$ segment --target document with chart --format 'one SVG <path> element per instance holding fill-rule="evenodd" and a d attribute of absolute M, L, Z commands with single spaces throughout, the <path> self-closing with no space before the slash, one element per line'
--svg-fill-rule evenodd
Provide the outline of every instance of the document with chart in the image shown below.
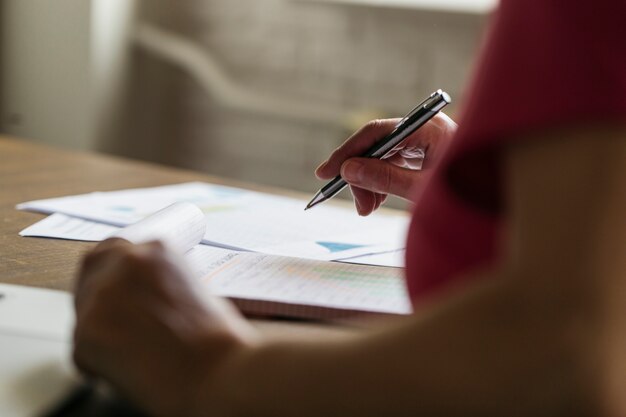
<path fill-rule="evenodd" d="M 94 193 L 27 202 L 17 205 L 19 209 L 61 215 L 33 229 L 25 230 L 23 234 L 83 240 L 96 240 L 113 232 L 115 228 L 130 225 L 175 202 L 189 202 L 198 206 L 206 217 L 207 229 L 201 243 L 224 248 L 324 260 L 337 260 L 403 250 L 405 243 L 405 235 L 408 224 L 407 216 L 376 214 L 366 217 L 360 217 L 351 209 L 326 205 L 304 212 L 305 201 L 212 184 L 195 182 L 158 187 Z"/>
<path fill-rule="evenodd" d="M 373 315 L 380 316 L 411 314 L 411 304 L 404 285 L 402 268 L 381 267 L 314 260 L 231 250 L 198 244 L 205 231 L 206 221 L 200 209 L 189 203 L 176 203 L 132 225 L 115 232 L 112 236 L 137 243 L 158 239 L 184 256 L 195 276 L 206 290 L 215 295 L 230 298 L 245 314 L 278 316 L 325 320 L 339 320 Z"/>

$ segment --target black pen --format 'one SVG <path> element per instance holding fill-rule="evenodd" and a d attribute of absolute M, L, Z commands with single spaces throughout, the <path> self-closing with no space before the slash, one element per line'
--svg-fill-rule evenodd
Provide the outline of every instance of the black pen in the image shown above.
<path fill-rule="evenodd" d="M 432 118 L 442 109 L 451 102 L 450 96 L 445 92 L 439 89 L 428 98 L 418 105 L 400 121 L 392 132 L 377 142 L 361 156 L 367 158 L 374 158 L 383 159 L 397 146 L 410 135 Z M 339 174 L 319 191 L 304 209 L 306 210 L 333 197 L 348 185 Z"/>

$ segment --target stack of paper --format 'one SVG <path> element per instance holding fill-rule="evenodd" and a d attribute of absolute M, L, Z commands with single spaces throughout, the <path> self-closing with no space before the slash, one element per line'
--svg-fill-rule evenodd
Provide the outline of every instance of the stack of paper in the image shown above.
<path fill-rule="evenodd" d="M 103 240 L 121 227 L 132 224 L 176 202 L 190 202 L 200 207 L 207 221 L 207 230 L 202 240 L 203 244 L 230 249 L 322 260 L 345 260 L 350 262 L 394 266 L 402 266 L 407 217 L 375 214 L 366 218 L 357 216 L 353 210 L 326 205 L 304 212 L 306 201 L 206 183 L 194 182 L 167 186 L 95 193 L 28 202 L 18 205 L 18 209 L 54 214 L 48 218 L 22 231 L 20 235 L 95 241 Z"/>
<path fill-rule="evenodd" d="M 184 255 L 195 277 L 213 294 L 231 299 L 245 314 L 266 315 L 328 320 L 336 320 L 350 318 L 355 315 L 389 315 L 410 314 L 411 306 L 404 284 L 402 270 L 397 268 L 331 262 L 232 250 L 199 244 L 206 231 L 207 221 L 201 210 L 193 204 L 178 202 L 125 228 L 117 230 L 112 236 L 136 243 L 159 240 L 172 249 Z"/>

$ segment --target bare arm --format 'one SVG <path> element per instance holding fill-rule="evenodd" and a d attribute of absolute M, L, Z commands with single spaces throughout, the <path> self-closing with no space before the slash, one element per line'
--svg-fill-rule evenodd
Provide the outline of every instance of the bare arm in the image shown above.
<path fill-rule="evenodd" d="M 203 304 L 185 284 L 184 274 L 163 257 L 161 249 L 125 246 L 95 254 L 83 271 L 77 299 L 76 360 L 80 367 L 105 379 L 157 415 L 267 416 L 352 415 L 366 416 L 547 415 L 616 415 L 625 413 L 626 329 L 621 320 L 626 314 L 625 246 L 626 242 L 626 131 L 618 129 L 554 131 L 504 149 L 507 172 L 509 236 L 505 260 L 492 271 L 484 271 L 473 287 L 434 305 L 426 306 L 412 317 L 386 330 L 355 337 L 310 342 L 265 340 L 260 338 L 229 310 L 213 300 Z"/>
<path fill-rule="evenodd" d="M 347 340 L 312 343 L 264 343 L 229 372 L 229 391 L 235 415 L 357 415 L 362 416 L 551 415 L 597 415 L 597 411 L 625 412 L 618 393 L 626 392 L 624 366 L 626 362 L 626 327 L 618 319 L 626 316 L 626 284 L 624 256 L 626 252 L 626 168 L 626 131 L 590 129 L 582 132 L 562 131 L 523 141 L 506 150 L 510 195 L 510 228 L 512 232 L 507 261 L 496 271 L 486 273 L 481 285 L 442 304 L 426 309 L 396 328 Z"/>

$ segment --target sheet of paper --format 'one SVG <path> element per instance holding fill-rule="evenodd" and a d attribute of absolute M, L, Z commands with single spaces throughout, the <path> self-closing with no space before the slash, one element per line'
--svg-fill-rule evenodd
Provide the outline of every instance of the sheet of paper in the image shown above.
<path fill-rule="evenodd" d="M 353 243 L 346 243 L 342 245 L 354 245 L 356 250 L 343 246 L 339 252 L 334 252 L 335 248 L 333 242 L 321 242 L 329 246 L 327 254 L 317 252 L 313 256 L 306 252 L 312 248 L 315 250 L 316 242 L 305 242 L 295 243 L 290 247 L 283 248 L 279 247 L 272 247 L 266 248 L 266 253 L 281 255 L 287 253 L 292 256 L 320 260 L 338 260 L 342 262 L 381 266 L 398 267 L 404 267 L 404 250 L 384 251 L 386 247 L 373 243 L 368 246 L 369 250 L 374 252 L 381 251 L 381 253 L 362 255 L 363 251 L 358 234 L 355 234 Z M 122 228 L 81 219 L 58 213 L 55 213 L 26 228 L 20 232 L 20 236 L 31 237 L 41 237 L 85 241 L 100 241 L 112 236 Z M 365 242 L 373 237 L 369 236 L 362 236 Z M 343 242 L 350 242 L 351 238 L 343 238 Z M 335 259 L 340 255 L 342 259 Z"/>
<path fill-rule="evenodd" d="M 306 201 L 204 183 L 187 183 L 168 186 L 97 193 L 28 202 L 18 205 L 19 209 L 51 213 L 56 212 L 118 226 L 129 225 L 177 201 L 186 201 L 198 205 L 205 214 L 207 221 L 207 231 L 202 242 L 232 249 L 239 249 L 329 260 L 340 259 L 347 256 L 399 249 L 404 247 L 404 236 L 408 223 L 408 217 L 375 214 L 365 218 L 357 216 L 353 210 L 325 205 L 318 206 L 311 210 L 303 211 Z M 369 240 L 364 244 L 361 239 L 365 232 Z"/>
<path fill-rule="evenodd" d="M 104 240 L 121 229 L 120 227 L 89 221 L 59 213 L 54 213 L 26 228 L 21 231 L 19 236 L 30 237 L 40 237 L 84 241 L 100 241 Z"/>
<path fill-rule="evenodd" d="M 55 213 L 21 231 L 20 235 L 26 237 L 44 237 L 84 241 L 101 241 L 110 237 L 118 237 L 134 243 L 140 243 L 158 239 L 163 241 L 180 252 L 185 253 L 200 242 L 206 231 L 206 218 L 200 209 L 191 203 L 175 203 L 144 219 L 124 228 L 68 216 L 60 213 Z"/>
<path fill-rule="evenodd" d="M 4 284 L 0 285 L 0 416 L 31 417 L 40 415 L 66 395 L 79 382 L 70 361 L 71 345 L 71 335 L 74 319 L 72 298 L 70 294 L 62 292 Z"/>
<path fill-rule="evenodd" d="M 241 252 L 205 245 L 198 245 L 185 254 L 185 258 L 188 262 L 188 264 L 197 278 L 205 275 L 212 270 L 214 266 L 235 256 Z"/>
<path fill-rule="evenodd" d="M 239 298 L 255 300 L 259 299 L 278 302 L 377 312 L 382 313 L 408 314 L 413 310 L 406 290 L 402 269 L 346 264 L 335 262 L 325 262 L 287 257 L 280 257 L 253 253 L 231 252 L 225 251 L 221 253 L 210 251 L 205 255 L 202 248 L 191 256 L 195 272 L 214 294 L 226 297 Z"/>
<path fill-rule="evenodd" d="M 159 240 L 171 248 L 181 253 L 186 253 L 201 242 L 206 230 L 206 219 L 202 211 L 194 204 L 183 202 L 177 202 L 139 221 L 116 232 L 111 236 L 124 239 L 135 244 Z"/>
<path fill-rule="evenodd" d="M 74 314 L 73 303 L 71 294 L 65 292 L 0 283 L 0 331 L 31 336 L 35 336 L 53 340 L 66 342 L 71 340 L 74 321 Z"/>
<path fill-rule="evenodd" d="M 260 252 L 285 256 L 323 260 L 340 260 L 349 259 L 359 256 L 368 256 L 373 254 L 384 253 L 403 249 L 405 245 L 405 223 L 389 223 L 388 228 L 373 230 L 365 230 L 342 234 L 337 234 L 328 240 L 323 240 L 292 242 L 287 244 L 264 247 Z"/>

